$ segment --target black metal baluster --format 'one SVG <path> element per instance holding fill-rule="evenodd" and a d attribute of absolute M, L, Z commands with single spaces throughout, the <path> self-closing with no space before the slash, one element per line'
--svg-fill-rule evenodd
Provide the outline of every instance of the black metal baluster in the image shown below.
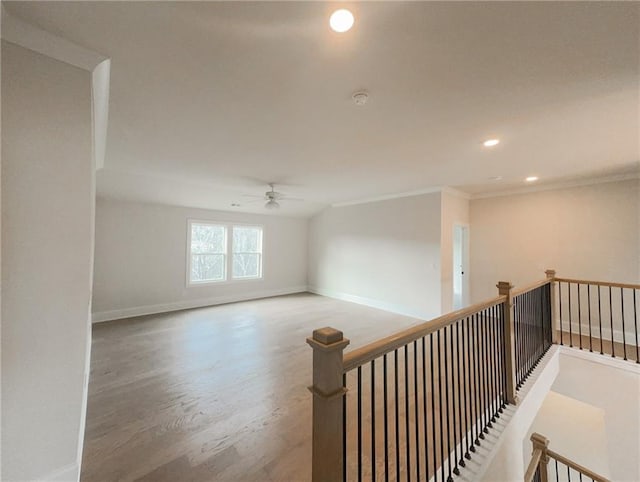
<path fill-rule="evenodd" d="M 624 360 L 627 360 L 626 342 L 625 323 L 624 302 L 624 294 L 622 286 L 620 289 L 621 303 L 621 312 L 623 343 L 623 350 Z"/>
<path fill-rule="evenodd" d="M 558 463 L 557 459 L 554 459 L 555 463 L 555 464 L 556 482 L 559 482 L 559 478 Z"/>
<path fill-rule="evenodd" d="M 472 342 L 474 373 L 473 372 L 474 390 L 474 397 L 475 437 L 475 445 L 480 446 L 481 430 L 480 394 L 479 377 L 479 370 L 478 365 L 479 361 L 478 346 L 478 332 L 477 328 L 478 320 L 478 315 L 477 313 L 473 315 L 472 324 Z"/>
<path fill-rule="evenodd" d="M 442 329 L 444 337 L 444 348 L 445 388 L 445 399 L 446 433 L 447 458 L 448 474 L 447 482 L 452 482 L 451 452 L 450 421 L 451 415 L 449 401 L 449 388 L 451 385 L 449 382 L 448 358 L 449 358 L 447 351 L 447 331 L 450 326 L 446 326 Z"/>
<path fill-rule="evenodd" d="M 564 345 L 563 335 L 562 314 L 562 292 L 561 288 L 562 282 L 558 282 L 558 295 L 559 305 L 560 331 L 561 345 Z"/>
<path fill-rule="evenodd" d="M 417 363 L 418 351 L 417 340 L 414 340 L 414 398 L 415 432 L 416 454 L 416 477 L 417 481 L 420 481 L 420 467 L 419 422 L 419 406 L 418 383 L 418 367 Z"/>
<path fill-rule="evenodd" d="M 434 346 L 433 341 L 434 335 L 430 332 L 430 359 L 431 381 L 431 402 L 432 424 L 432 437 L 433 441 L 432 445 L 433 449 L 433 462 L 434 482 L 437 482 L 437 454 L 436 431 L 435 402 L 435 387 L 434 364 Z M 397 480 L 399 482 L 399 476 Z"/>
<path fill-rule="evenodd" d="M 569 315 L 569 321 L 570 341 L 570 347 L 573 347 L 572 340 L 572 316 L 571 295 L 571 283 L 567 283 L 568 285 L 568 295 Z"/>
<path fill-rule="evenodd" d="M 383 389 L 384 393 L 383 398 L 384 434 L 384 469 L 385 481 L 388 482 L 389 478 L 389 469 L 388 446 L 388 395 L 387 366 L 387 354 L 383 354 L 383 370 L 384 374 L 383 383 Z"/>
<path fill-rule="evenodd" d="M 636 296 L 637 290 L 633 288 L 633 294 L 634 316 L 635 339 L 636 345 L 636 363 L 640 363 L 640 345 L 638 341 L 638 336 L 637 313 L 637 309 Z"/>
<path fill-rule="evenodd" d="M 399 377 L 398 368 L 398 349 L 394 349 L 394 391 L 395 401 L 394 405 L 395 413 L 395 447 L 396 477 L 396 481 L 400 481 L 400 458 L 399 425 L 399 400 L 398 375 Z"/>
<path fill-rule="evenodd" d="M 603 348 L 602 327 L 602 323 L 601 302 L 601 292 L 600 285 L 598 285 L 598 303 L 599 323 L 599 327 L 600 349 L 600 353 L 604 355 Z"/>
<path fill-rule="evenodd" d="M 469 452 L 475 452 L 475 406 L 473 364 L 473 341 L 472 337 L 473 323 L 473 315 L 470 315 L 467 319 L 467 370 L 468 392 L 469 416 Z"/>
<path fill-rule="evenodd" d="M 591 315 L 591 304 L 590 289 L 591 285 L 587 283 L 588 308 L 589 328 L 589 351 L 592 352 L 592 334 Z"/>
<path fill-rule="evenodd" d="M 361 391 L 362 385 L 361 366 L 358 366 L 357 373 L 357 387 L 358 391 L 357 400 L 357 434 L 358 468 L 358 481 L 362 481 L 362 389 Z"/>
<path fill-rule="evenodd" d="M 516 362 L 515 370 L 516 374 L 516 387 L 520 387 L 520 368 L 522 364 L 522 358 L 520 352 L 520 344 L 522 341 L 522 334 L 520 330 L 520 297 L 516 296 L 514 299 L 513 308 L 513 319 L 515 331 L 515 345 L 514 349 Z"/>
<path fill-rule="evenodd" d="M 613 314 L 612 293 L 612 288 L 613 287 L 609 286 L 609 305 L 610 317 L 611 339 L 612 357 L 615 357 L 615 343 L 614 339 L 613 322 Z"/>
<path fill-rule="evenodd" d="M 493 389 L 493 421 L 500 417 L 499 412 L 499 396 L 500 398 L 499 389 L 499 364 L 497 344 L 497 306 L 492 307 L 491 329 L 490 334 L 491 332 L 490 344 L 492 355 L 492 367 Z"/>
<path fill-rule="evenodd" d="M 580 342 L 579 343 L 579 347 L 582 351 L 582 342 L 581 321 L 581 307 L 580 288 L 581 284 L 577 282 L 578 298 L 578 322 Z"/>
<path fill-rule="evenodd" d="M 372 480 L 375 481 L 376 479 L 376 449 L 375 444 L 376 440 L 376 436 L 375 413 L 376 415 L 375 406 L 375 360 L 372 360 L 370 364 L 371 376 L 371 466 Z"/>
<path fill-rule="evenodd" d="M 500 403 L 499 410 L 502 414 L 505 407 L 506 398 L 505 394 L 506 390 L 505 388 L 506 382 L 506 372 L 504 362 L 504 311 L 505 307 L 504 304 L 498 307 L 498 318 L 497 341 L 499 361 L 499 372 L 500 394 Z"/>
<path fill-rule="evenodd" d="M 404 363 L 405 369 L 404 373 L 405 377 L 405 422 L 406 456 L 407 480 L 411 481 L 411 471 L 410 440 L 410 423 L 409 419 L 410 415 L 409 408 L 409 377 L 408 373 L 409 369 L 408 360 L 408 351 L 409 345 L 404 345 Z"/>
<path fill-rule="evenodd" d="M 458 463 L 461 467 L 465 467 L 464 456 L 464 445 L 463 438 L 464 434 L 463 430 L 463 426 L 466 422 L 466 417 L 463 421 L 463 389 L 464 387 L 461 375 L 461 367 L 463 352 L 462 350 L 463 344 L 460 333 L 461 333 L 461 328 L 462 320 L 456 322 L 456 337 L 457 341 L 456 345 L 457 353 L 457 371 L 458 393 L 458 416 L 459 426 L 458 424 L 459 432 L 458 430 L 460 445 L 460 457 Z"/>
<path fill-rule="evenodd" d="M 470 427 L 469 421 L 470 417 L 469 411 L 470 407 L 467 403 L 467 388 L 468 386 L 466 372 L 467 374 L 467 362 L 468 364 L 465 323 L 468 322 L 468 317 L 461 320 L 462 348 L 462 388 L 464 421 L 465 449 L 464 458 L 470 459 L 469 449 Z"/>
<path fill-rule="evenodd" d="M 456 425 L 456 403 L 459 407 L 459 400 L 456 402 L 456 386 L 459 382 L 459 375 L 456 379 L 457 358 L 454 346 L 454 326 L 453 323 L 450 327 L 450 341 L 451 363 L 451 398 L 452 396 L 451 411 L 453 420 L 452 422 L 453 444 L 453 460 L 454 464 L 453 471 L 454 475 L 459 475 L 458 462 L 457 442 L 459 431 L 455 429 L 460 426 L 460 419 Z M 460 342 L 457 336 L 455 346 Z M 451 458 L 449 458 L 449 463 L 451 466 Z"/>
<path fill-rule="evenodd" d="M 492 389 L 491 372 L 492 374 L 491 365 L 491 355 L 489 351 L 489 331 L 491 316 L 491 308 L 484 310 L 485 315 L 484 328 L 484 338 L 483 342 L 484 346 L 484 363 L 485 367 L 486 389 L 485 391 L 486 395 L 485 409 L 487 414 L 487 426 L 493 428 L 491 411 L 492 407 L 491 393 Z"/>
<path fill-rule="evenodd" d="M 485 312 L 481 312 L 479 317 L 478 332 L 479 356 L 480 382 L 481 386 L 480 395 L 480 405 L 482 425 L 481 424 L 482 429 L 480 433 L 480 438 L 484 439 L 484 433 L 488 433 L 487 425 L 488 421 L 486 414 L 487 399 L 486 394 L 486 356 L 484 352 L 484 340 Z"/>
<path fill-rule="evenodd" d="M 425 476 L 426 480 L 429 480 L 429 462 L 428 439 L 428 425 L 427 418 L 428 420 L 427 403 L 426 360 L 426 337 L 422 337 L 422 362 L 423 384 L 423 422 L 424 436 L 425 458 Z"/>
<path fill-rule="evenodd" d="M 346 396 L 347 376 L 345 372 L 343 375 L 343 385 L 342 406 L 343 410 L 342 419 L 342 431 L 343 453 L 343 482 L 347 482 L 347 398 Z"/>
<path fill-rule="evenodd" d="M 440 430 L 440 446 L 441 476 L 441 480 L 444 481 L 445 479 L 444 456 L 444 450 L 443 429 L 444 425 L 443 416 L 442 385 L 441 368 L 441 331 L 443 330 L 438 330 L 437 335 L 437 344 L 438 352 L 437 356 L 438 364 L 438 387 L 439 395 L 438 399 L 439 405 L 440 422 L 439 426 Z"/>

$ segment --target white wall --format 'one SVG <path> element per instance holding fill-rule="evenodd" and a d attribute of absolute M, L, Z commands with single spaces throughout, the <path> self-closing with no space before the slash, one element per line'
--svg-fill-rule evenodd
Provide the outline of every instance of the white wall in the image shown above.
<path fill-rule="evenodd" d="M 442 193 L 441 202 L 442 202 L 441 215 L 441 268 L 442 312 L 446 313 L 453 310 L 453 257 L 454 227 L 456 224 L 461 225 L 469 225 L 469 200 L 465 197 L 445 189 Z M 469 272 L 464 274 L 468 276 Z"/>
<path fill-rule="evenodd" d="M 2 46 L 2 122 L 4 126 L 2 140 L 2 288 L 2 480 L 77 480 L 79 473 L 79 461 L 86 389 L 86 364 L 89 330 L 94 195 L 91 135 L 91 110 L 90 73 L 3 41 Z"/>
<path fill-rule="evenodd" d="M 559 277 L 635 283 L 640 282 L 640 180 L 632 180 L 474 200 L 470 204 L 471 232 L 471 290 L 473 301 L 479 301 L 496 295 L 495 285 L 499 280 L 509 281 L 519 286 L 544 278 L 544 269 L 555 269 Z"/>
<path fill-rule="evenodd" d="M 441 314 L 441 293 L 440 289 L 441 267 L 440 259 L 441 215 L 440 192 L 382 201 L 327 209 L 313 218 L 310 223 L 309 242 L 309 288 L 318 293 L 428 320 Z"/>
<path fill-rule="evenodd" d="M 307 239 L 308 221 L 304 219 L 225 212 L 103 199 L 98 198 L 96 210 L 96 237 L 93 305 L 94 321 L 99 321 L 240 300 L 304 291 L 307 285 Z M 186 288 L 187 219 L 263 224 L 264 228 L 264 243 L 263 280 L 249 280 L 190 287 Z"/>
<path fill-rule="evenodd" d="M 609 465 L 611 480 L 622 482 L 637 482 L 640 478 L 640 367 L 632 363 L 592 354 L 563 349 L 561 353 L 559 374 L 552 387 L 554 391 L 604 410 Z M 559 446 L 553 449 L 563 454 L 563 448 Z M 584 458 L 585 466 L 590 467 Z"/>
<path fill-rule="evenodd" d="M 609 464 L 608 441 L 606 430 L 605 413 L 602 409 L 550 390 L 545 398 L 523 442 L 524 467 L 527 467 L 531 460 L 532 450 L 531 435 L 536 432 L 548 438 L 550 449 L 591 470 L 607 478 L 611 477 Z M 550 480 L 556 480 L 555 466 L 552 462 L 549 467 Z M 559 468 L 558 475 L 560 480 L 566 480 L 566 467 Z M 561 356 L 561 371 L 562 369 L 562 354 Z"/>

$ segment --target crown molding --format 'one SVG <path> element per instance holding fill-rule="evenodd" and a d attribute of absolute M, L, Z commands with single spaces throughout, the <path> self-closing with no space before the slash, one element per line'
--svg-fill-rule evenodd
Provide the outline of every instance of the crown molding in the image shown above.
<path fill-rule="evenodd" d="M 441 192 L 442 188 L 440 187 L 434 187 L 419 190 L 390 194 L 343 202 L 334 203 L 329 206 L 334 207 L 343 207 L 355 205 L 371 203 L 395 199 L 417 196 L 421 195 Z"/>
<path fill-rule="evenodd" d="M 471 194 L 448 186 L 446 186 L 441 188 L 441 192 L 446 193 L 459 198 L 467 200 L 471 199 Z"/>
<path fill-rule="evenodd" d="M 545 184 L 536 186 L 529 186 L 502 191 L 473 194 L 470 197 L 471 200 L 483 199 L 523 194 L 563 189 L 577 187 L 594 185 L 615 182 L 640 179 L 640 170 L 639 172 L 590 178 L 586 179 L 578 179 L 569 181 Z"/>
<path fill-rule="evenodd" d="M 2 4 L 1 9 L 1 39 L 27 49 L 87 71 L 91 73 L 92 132 L 92 144 L 95 169 L 101 169 L 104 165 L 108 117 L 110 81 L 110 59 L 106 56 L 83 47 L 30 24 L 9 13 Z"/>

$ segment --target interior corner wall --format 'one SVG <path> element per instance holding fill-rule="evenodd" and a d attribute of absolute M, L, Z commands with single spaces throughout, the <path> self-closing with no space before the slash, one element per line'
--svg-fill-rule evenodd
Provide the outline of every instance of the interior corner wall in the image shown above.
<path fill-rule="evenodd" d="M 311 219 L 309 231 L 309 280 L 310 290 L 323 295 L 367 305 L 393 312 L 423 319 L 430 319 L 441 314 L 440 270 L 441 214 L 440 192 L 355 205 L 329 208 Z"/>
<path fill-rule="evenodd" d="M 635 283 L 640 283 L 640 179 L 622 181 L 474 200 L 470 202 L 471 238 L 471 293 L 474 302 L 496 296 L 495 284 L 499 281 L 509 281 L 519 287 L 543 278 L 545 269 L 555 269 L 559 277 Z"/>
<path fill-rule="evenodd" d="M 307 242 L 308 222 L 307 218 L 293 218 L 200 209 L 98 198 L 96 208 L 96 230 L 93 305 L 93 321 L 102 321 L 134 316 L 305 291 L 307 287 Z M 259 224 L 263 226 L 263 278 L 259 280 L 246 280 L 187 287 L 186 278 L 187 248 L 187 223 L 189 219 L 206 220 L 214 222 Z"/>
<path fill-rule="evenodd" d="M 469 225 L 469 200 L 465 198 L 447 191 L 443 189 L 441 200 L 442 206 L 441 225 L 441 312 L 446 313 L 453 311 L 453 276 L 454 272 L 453 261 L 454 225 Z M 470 276 L 466 272 L 464 276 Z"/>
<path fill-rule="evenodd" d="M 91 138 L 91 73 L 3 41 L 2 46 L 2 206 L 2 339 L 1 343 L 2 371 L 2 480 L 77 480 L 79 476 L 79 456 L 84 415 L 83 407 L 86 385 L 86 365 L 92 264 L 91 243 L 93 232 L 93 164 Z"/>

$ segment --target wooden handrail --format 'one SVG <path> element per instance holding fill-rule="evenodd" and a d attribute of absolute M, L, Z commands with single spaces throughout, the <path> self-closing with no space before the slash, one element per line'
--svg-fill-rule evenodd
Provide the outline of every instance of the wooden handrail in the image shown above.
<path fill-rule="evenodd" d="M 623 283 L 609 282 L 598 281 L 586 280 L 573 279 L 563 278 L 555 278 L 554 281 L 571 283 L 589 285 L 594 285 L 610 287 L 614 287 L 634 289 L 640 289 L 640 284 Z"/>
<path fill-rule="evenodd" d="M 550 283 L 554 281 L 553 279 L 546 278 L 531 284 L 524 287 L 512 289 L 512 298 L 522 294 L 533 290 Z"/>
<path fill-rule="evenodd" d="M 552 458 L 566 465 L 580 473 L 590 478 L 595 482 L 610 482 L 608 479 L 563 456 L 551 450 L 547 450 L 547 455 Z"/>
<path fill-rule="evenodd" d="M 466 317 L 486 309 L 500 304 L 506 301 L 507 297 L 503 295 L 487 301 L 476 304 L 466 308 L 449 313 L 434 319 L 407 329 L 359 348 L 344 355 L 343 364 L 343 369 L 345 373 L 381 356 L 427 335 L 437 331 Z"/>
<path fill-rule="evenodd" d="M 539 449 L 535 449 L 532 455 L 532 458 L 530 462 L 524 477 L 524 482 L 530 482 L 533 480 L 535 473 L 538 468 L 541 458 L 543 454 L 543 450 Z"/>

